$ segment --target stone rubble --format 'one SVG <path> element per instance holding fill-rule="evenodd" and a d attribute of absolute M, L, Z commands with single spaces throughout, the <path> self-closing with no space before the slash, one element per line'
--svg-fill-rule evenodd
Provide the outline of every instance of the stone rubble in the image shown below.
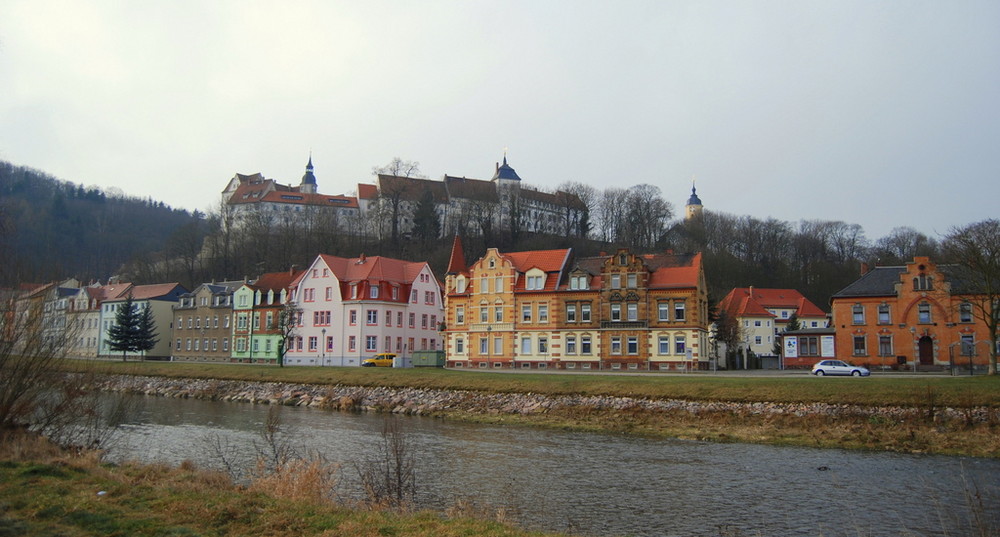
<path fill-rule="evenodd" d="M 103 377 L 94 387 L 101 390 L 155 396 L 294 406 L 306 406 L 330 409 L 387 412 L 410 415 L 433 415 L 456 411 L 483 414 L 542 414 L 556 410 L 624 411 L 708 413 L 726 413 L 742 415 L 844 416 L 900 422 L 916 419 L 926 420 L 929 415 L 940 421 L 961 420 L 969 423 L 1000 422 L 1000 409 L 985 407 L 954 409 L 887 406 L 865 406 L 844 404 L 693 401 L 674 399 L 651 399 L 614 396 L 562 395 L 544 395 L 532 393 L 494 393 L 463 390 L 442 390 L 417 388 L 367 387 L 336 385 L 318 385 L 203 379 L 184 379 L 117 375 Z"/>

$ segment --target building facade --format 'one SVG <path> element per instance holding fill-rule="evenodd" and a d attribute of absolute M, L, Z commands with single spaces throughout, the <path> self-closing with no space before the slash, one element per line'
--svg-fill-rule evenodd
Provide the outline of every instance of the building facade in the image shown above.
<path fill-rule="evenodd" d="M 727 315 L 737 323 L 741 336 L 743 349 L 748 349 L 758 356 L 775 356 L 776 343 L 780 348 L 780 334 L 786 330 L 790 320 L 795 316 L 801 329 L 824 328 L 828 325 L 828 314 L 806 298 L 796 289 L 780 289 L 748 287 L 732 289 L 717 305 L 717 311 L 725 311 Z"/>
<path fill-rule="evenodd" d="M 114 358 L 123 356 L 120 352 L 110 350 L 108 334 L 109 329 L 116 324 L 116 314 L 118 307 L 132 297 L 133 307 L 140 312 L 145 308 L 151 309 L 157 342 L 155 346 L 142 356 L 146 358 L 161 359 L 169 359 L 174 346 L 173 328 L 174 316 L 173 308 L 183 294 L 189 293 L 180 283 L 166 283 L 134 286 L 124 296 L 105 300 L 100 306 L 100 330 L 98 344 L 98 357 Z M 126 357 L 139 357 L 140 355 L 127 352 Z"/>
<path fill-rule="evenodd" d="M 296 323 L 298 318 L 292 320 L 289 302 L 292 283 L 303 273 L 293 269 L 288 271 L 265 274 L 252 283 L 245 283 L 235 291 L 233 309 L 235 320 L 233 329 L 234 345 L 232 352 L 232 361 L 240 363 L 278 364 L 288 343 L 284 337 L 288 332 L 286 322 Z"/>
<path fill-rule="evenodd" d="M 884 266 L 865 271 L 859 279 L 832 296 L 833 322 L 836 328 L 836 344 L 838 358 L 877 369 L 893 367 L 911 370 L 977 366 L 987 365 L 991 344 L 985 324 L 977 317 L 973 304 L 977 298 L 969 293 L 955 276 L 953 267 L 935 264 L 929 257 L 915 257 L 913 261 L 901 266 Z"/>
<path fill-rule="evenodd" d="M 410 262 L 377 256 L 373 257 L 344 258 L 321 254 L 291 285 L 291 301 L 298 312 L 298 322 L 289 340 L 285 363 L 289 365 L 329 365 L 344 366 L 359 365 L 363 359 L 378 353 L 395 353 L 405 362 L 418 350 L 438 350 L 441 346 L 439 324 L 443 317 L 444 309 L 440 285 L 426 262 Z"/>
<path fill-rule="evenodd" d="M 450 367 L 603 370 L 678 370 L 707 368 L 707 293 L 700 254 L 670 254 L 638 255 L 623 249 L 611 255 L 574 260 L 571 249 L 505 253 L 489 248 L 485 255 L 466 268 L 460 240 L 456 238 L 446 280 L 446 350 Z"/>
<path fill-rule="evenodd" d="M 232 336 L 231 320 L 233 291 L 245 282 L 203 283 L 191 292 L 181 295 L 178 302 L 174 307 L 173 341 L 172 357 L 173 361 L 230 362 L 230 343 Z"/>

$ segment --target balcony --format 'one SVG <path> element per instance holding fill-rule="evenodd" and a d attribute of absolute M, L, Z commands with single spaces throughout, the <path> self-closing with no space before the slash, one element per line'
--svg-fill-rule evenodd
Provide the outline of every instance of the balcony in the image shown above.
<path fill-rule="evenodd" d="M 642 320 L 644 321 L 601 321 L 601 329 L 631 330 L 632 329 L 646 329 L 648 326 L 648 321 Z"/>

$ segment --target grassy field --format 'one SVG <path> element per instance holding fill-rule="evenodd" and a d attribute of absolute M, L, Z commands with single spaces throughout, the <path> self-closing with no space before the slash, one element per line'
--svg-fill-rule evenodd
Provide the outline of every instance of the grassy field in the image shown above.
<path fill-rule="evenodd" d="M 967 408 L 977 406 L 1000 407 L 1000 377 L 874 376 L 867 378 L 817 378 L 805 373 L 768 377 L 721 377 L 706 373 L 672 376 L 655 374 L 639 375 L 495 373 L 448 370 L 433 368 L 351 368 L 291 367 L 153 362 L 97 362 L 95 366 L 108 373 L 197 378 L 205 378 L 362 386 L 408 387 L 517 393 L 615 395 L 659 399 L 676 399 L 710 401 L 853 404 L 879 406 L 943 406 Z"/>
<path fill-rule="evenodd" d="M 300 476 L 285 476 L 242 487 L 234 486 L 224 474 L 201 470 L 185 464 L 177 467 L 129 465 L 113 466 L 101 464 L 94 454 L 80 455 L 62 452 L 36 439 L 14 440 L 0 439 L 0 536 L 26 535 L 60 537 L 106 536 L 275 536 L 373 537 L 392 536 L 435 537 L 483 536 L 490 537 L 540 537 L 546 534 L 520 530 L 494 521 L 460 515 L 452 517 L 430 512 L 408 513 L 339 505 L 327 500 Z"/>

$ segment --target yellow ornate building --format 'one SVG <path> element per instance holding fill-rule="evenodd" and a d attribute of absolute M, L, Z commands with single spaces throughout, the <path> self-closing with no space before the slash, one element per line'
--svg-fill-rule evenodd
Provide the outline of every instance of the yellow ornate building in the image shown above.
<path fill-rule="evenodd" d="M 623 249 L 613 254 L 574 260 L 571 249 L 502 253 L 493 247 L 474 263 L 466 267 L 460 239 L 456 238 L 446 277 L 446 346 L 448 367 L 605 370 L 670 370 L 708 368 L 707 319 L 707 292 L 700 254 L 671 254 L 638 255 Z"/>

